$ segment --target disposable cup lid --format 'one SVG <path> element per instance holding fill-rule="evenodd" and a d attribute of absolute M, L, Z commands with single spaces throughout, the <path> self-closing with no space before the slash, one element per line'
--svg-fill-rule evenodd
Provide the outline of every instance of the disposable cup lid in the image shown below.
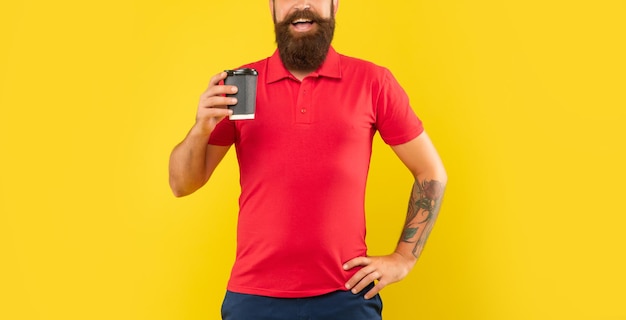
<path fill-rule="evenodd" d="M 250 68 L 242 68 L 244 69 L 229 70 L 225 70 L 226 73 L 227 71 L 228 76 L 241 75 L 258 75 L 258 74 L 257 70 Z"/>

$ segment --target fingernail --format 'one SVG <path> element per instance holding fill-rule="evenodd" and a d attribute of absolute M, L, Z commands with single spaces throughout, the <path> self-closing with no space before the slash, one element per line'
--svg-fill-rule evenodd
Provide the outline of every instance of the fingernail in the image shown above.
<path fill-rule="evenodd" d="M 344 270 L 347 270 L 348 269 L 348 265 L 346 264 L 344 264 L 343 267 Z"/>
<path fill-rule="evenodd" d="M 354 294 L 357 294 L 356 288 L 355 290 L 354 288 L 351 292 Z"/>
<path fill-rule="evenodd" d="M 345 287 L 348 289 L 350 289 L 350 285 L 347 283 L 346 282 Z"/>
<path fill-rule="evenodd" d="M 232 87 L 231 90 L 233 92 L 237 92 L 238 88 L 236 87 Z"/>
<path fill-rule="evenodd" d="M 237 99 L 236 98 L 232 98 L 231 101 L 232 104 L 236 104 L 237 103 Z"/>

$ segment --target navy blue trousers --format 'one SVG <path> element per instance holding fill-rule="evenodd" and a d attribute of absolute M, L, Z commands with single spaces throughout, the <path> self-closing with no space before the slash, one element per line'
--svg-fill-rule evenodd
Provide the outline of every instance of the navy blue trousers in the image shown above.
<path fill-rule="evenodd" d="M 374 285 L 370 285 L 358 294 L 353 294 L 349 291 L 336 291 L 324 295 L 304 298 L 277 298 L 236 293 L 227 291 L 222 306 L 222 320 L 228 320 L 354 320 L 381 320 L 382 306 L 382 301 L 379 294 L 368 300 L 364 300 L 364 295 Z"/>

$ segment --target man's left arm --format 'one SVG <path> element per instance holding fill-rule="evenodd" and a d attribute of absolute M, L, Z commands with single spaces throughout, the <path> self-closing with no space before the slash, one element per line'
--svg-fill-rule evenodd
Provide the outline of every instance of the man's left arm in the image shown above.
<path fill-rule="evenodd" d="M 346 283 L 346 287 L 354 293 L 358 293 L 371 283 L 377 281 L 376 285 L 365 295 L 366 300 L 374 297 L 381 289 L 390 284 L 401 280 L 406 277 L 417 261 L 429 236 L 438 215 L 447 179 L 446 173 L 441 160 L 429 137 L 424 132 L 416 138 L 406 143 L 392 147 L 395 153 L 411 172 L 416 179 L 411 192 L 405 223 L 402 234 L 394 253 L 384 256 L 357 257 L 345 263 L 343 267 L 347 271 L 358 266 L 363 267 Z"/>

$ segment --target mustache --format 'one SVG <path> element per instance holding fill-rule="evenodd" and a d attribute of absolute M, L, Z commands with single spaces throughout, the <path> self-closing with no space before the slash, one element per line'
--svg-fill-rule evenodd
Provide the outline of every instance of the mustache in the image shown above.
<path fill-rule="evenodd" d="M 302 10 L 297 10 L 293 12 L 283 19 L 284 20 L 276 24 L 283 25 L 290 25 L 294 21 L 298 19 L 303 19 L 310 20 L 316 23 L 330 22 L 331 19 L 326 19 L 322 17 L 318 14 L 308 9 Z"/>

